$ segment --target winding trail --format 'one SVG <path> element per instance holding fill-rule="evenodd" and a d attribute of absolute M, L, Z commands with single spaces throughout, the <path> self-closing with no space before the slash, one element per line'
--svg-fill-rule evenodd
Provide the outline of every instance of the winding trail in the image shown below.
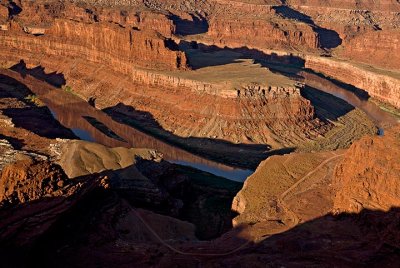
<path fill-rule="evenodd" d="M 252 243 L 251 238 L 234 249 L 221 253 L 212 253 L 190 252 L 186 252 L 179 249 L 169 244 L 162 239 L 157 233 L 135 209 L 126 201 L 127 205 L 135 215 L 142 223 L 146 228 L 161 244 L 177 254 L 188 256 L 208 256 L 210 257 L 225 256 L 233 254 L 247 247 Z M 280 196 L 278 202 L 290 216 L 292 220 L 292 224 L 289 228 L 293 227 L 300 223 L 299 217 L 285 204 L 284 199 L 287 195 L 289 193 L 295 189 L 299 184 L 303 182 L 313 174 L 321 168 L 332 161 L 338 158 L 343 156 L 343 154 L 339 154 L 333 153 L 334 155 L 324 161 L 315 168 L 309 172 L 300 179 L 284 192 Z"/>
<path fill-rule="evenodd" d="M 309 172 L 300 179 L 284 192 L 280 195 L 280 199 L 284 199 L 286 195 L 299 185 L 300 183 L 304 182 L 307 178 L 313 174 L 321 168 L 330 162 L 336 159 L 337 158 L 341 157 L 345 154 L 337 154 L 329 158 L 324 161 L 314 169 Z"/>
<path fill-rule="evenodd" d="M 279 205 L 283 208 L 286 213 L 290 215 L 289 218 L 290 218 L 292 222 L 291 227 L 293 227 L 297 225 L 301 222 L 301 220 L 297 215 L 297 214 L 290 209 L 284 201 L 284 198 L 300 184 L 324 166 L 331 162 L 332 161 L 343 156 L 345 154 L 337 154 L 334 151 L 333 154 L 335 155 L 325 160 L 321 163 L 315 168 L 309 172 L 300 179 L 284 192 L 282 193 L 277 201 Z M 307 190 L 311 188 L 311 186 L 306 189 Z"/>

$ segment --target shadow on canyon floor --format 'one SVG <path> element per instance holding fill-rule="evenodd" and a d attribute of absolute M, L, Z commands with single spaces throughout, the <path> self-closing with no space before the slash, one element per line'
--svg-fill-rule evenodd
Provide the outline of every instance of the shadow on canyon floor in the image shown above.
<path fill-rule="evenodd" d="M 69 130 L 65 128 L 57 121 L 53 117 L 47 107 L 37 107 L 15 108 L 4 109 L 3 114 L 11 118 L 14 125 L 18 128 L 22 128 L 34 133 L 39 136 L 52 139 L 59 138 L 68 138 L 72 139 L 77 137 Z"/>
<path fill-rule="evenodd" d="M 115 106 L 104 109 L 103 111 L 116 121 L 138 129 L 159 139 L 205 158 L 224 164 L 245 168 L 250 168 L 255 169 L 261 161 L 270 156 L 275 155 L 281 155 L 293 152 L 296 148 L 286 148 L 271 150 L 270 145 L 260 144 L 236 144 L 228 141 L 212 138 L 187 137 L 183 137 L 176 135 L 169 131 L 164 129 L 156 120 L 151 113 L 144 111 L 137 110 L 133 107 L 120 103 Z"/>
<path fill-rule="evenodd" d="M 353 86 L 353 85 L 342 82 L 331 77 L 329 77 L 321 73 L 319 73 L 311 69 L 305 68 L 307 69 L 304 69 L 306 72 L 319 76 L 319 77 L 328 81 L 339 87 L 340 87 L 356 95 L 359 99 L 363 101 L 367 101 L 371 97 L 368 92 L 360 88 Z"/>
<path fill-rule="evenodd" d="M 345 115 L 355 109 L 352 105 L 348 104 L 347 102 L 328 93 L 323 92 L 317 89 L 307 86 L 301 89 L 301 95 L 305 98 L 309 100 L 315 109 L 316 116 L 320 119 L 324 121 L 337 121 L 341 117 Z"/>
<path fill-rule="evenodd" d="M 193 169 L 171 164 L 165 161 L 155 162 L 141 159 L 137 159 L 137 164 L 116 170 L 107 170 L 96 174 L 80 176 L 65 182 L 65 186 L 71 188 L 71 185 L 84 185 L 88 184 L 90 189 L 83 188 L 67 198 L 61 197 L 47 197 L 20 205 L 7 205 L 0 209 L 0 214 L 4 220 L 0 224 L 0 248 L 5 249 L 21 243 L 28 244 L 33 244 L 36 232 L 40 233 L 50 227 L 41 221 L 46 220 L 51 223 L 55 219 L 62 225 L 70 232 L 64 237 L 61 232 L 57 238 L 71 239 L 86 237 L 86 230 L 79 233 L 75 227 L 84 226 L 92 229 L 93 216 L 101 217 L 109 209 L 113 211 L 112 217 L 103 220 L 107 221 L 103 227 L 113 227 L 126 214 L 116 207 L 122 200 L 137 208 L 147 209 L 162 215 L 173 217 L 190 222 L 196 226 L 196 236 L 200 239 L 213 239 L 232 228 L 232 219 L 236 214 L 231 211 L 231 205 L 234 197 L 241 188 L 242 184 Z M 90 206 L 81 202 L 68 209 L 80 211 L 79 216 L 59 216 L 67 210 L 64 206 L 73 206 L 82 196 L 94 190 L 99 189 L 95 197 L 90 197 Z M 110 184 L 110 190 L 105 190 L 99 186 L 92 188 L 98 178 L 107 178 Z M 126 234 L 125 230 L 107 230 L 112 237 L 117 232 Z M 25 220 L 36 218 L 32 224 L 24 225 Z M 167 227 L 156 221 L 149 224 L 160 224 L 161 228 Z M 53 240 L 54 236 L 47 237 L 55 243 L 59 243 Z M 28 228 L 33 228 L 35 232 L 29 232 Z M 78 245 L 86 243 L 80 240 Z M 139 176 L 138 171 L 146 177 Z M 137 226 L 129 226 L 134 230 Z M 90 161 L 89 165 L 94 165 Z"/>
<path fill-rule="evenodd" d="M 51 138 L 76 138 L 76 136 L 68 129 L 64 127 L 56 120 L 52 116 L 49 109 L 45 106 L 41 106 L 33 101 L 41 102 L 32 91 L 24 84 L 6 75 L 0 75 L 0 83 L 4 85 L 8 85 L 12 88 L 2 88 L 0 95 L 0 98 L 14 98 L 24 104 L 24 107 L 1 109 L 2 113 L 11 119 L 15 127 L 25 129 L 42 137 Z M 15 106 L 19 106 L 16 102 Z M 18 146 L 18 143 L 14 143 Z"/>
<path fill-rule="evenodd" d="M 24 140 L 8 136 L 1 134 L 0 135 L 0 139 L 7 140 L 15 149 L 20 150 L 26 145 L 24 141 Z"/>
<path fill-rule="evenodd" d="M 88 122 L 94 127 L 101 132 L 110 138 L 112 138 L 119 141 L 124 142 L 126 143 L 127 141 L 123 139 L 123 138 L 119 136 L 113 131 L 104 124 L 95 118 L 90 116 L 83 116 L 84 119 Z"/>
<path fill-rule="evenodd" d="M 124 196 L 128 201 L 133 198 L 132 203 L 137 206 L 146 208 L 164 215 L 171 215 L 183 220 L 193 223 L 196 227 L 196 236 L 200 239 L 211 239 L 219 236 L 232 228 L 232 220 L 237 214 L 231 211 L 231 206 L 234 197 L 240 190 L 243 184 L 236 182 L 205 172 L 192 168 L 168 163 L 164 161 L 157 163 L 152 161 L 139 159 L 135 166 L 141 173 L 169 194 L 171 199 L 164 207 L 164 211 L 160 210 L 160 205 L 152 206 L 146 205 L 137 200 L 137 194 L 131 194 L 123 189 L 127 188 L 122 185 L 122 191 L 126 191 Z M 142 200 L 149 198 L 147 194 L 142 197 Z"/>
<path fill-rule="evenodd" d="M 9 16 L 10 20 L 13 16 L 15 16 L 19 14 L 22 12 L 22 8 L 15 3 L 14 1 L 10 1 L 7 8 L 8 8 Z"/>
<path fill-rule="evenodd" d="M 41 66 L 37 66 L 32 68 L 28 68 L 24 60 L 19 60 L 21 61 L 17 64 L 11 67 L 10 69 L 19 73 L 24 77 L 24 76 L 28 74 L 36 78 L 37 79 L 44 81 L 56 87 L 60 88 L 65 85 L 66 85 L 66 80 L 63 74 L 55 72 L 51 73 L 47 73 L 45 72 L 45 68 Z"/>
<path fill-rule="evenodd" d="M 207 22 L 206 18 L 203 17 L 199 15 L 197 16 L 191 15 L 192 19 L 191 20 L 187 19 L 183 19 L 176 15 L 173 14 L 169 15 L 169 19 L 171 19 L 176 27 L 175 34 L 184 36 L 189 35 L 200 34 L 208 32 L 209 26 L 208 22 Z"/>
<path fill-rule="evenodd" d="M 321 48 L 329 49 L 336 48 L 342 44 L 342 40 L 337 32 L 332 30 L 321 27 L 315 24 L 311 17 L 298 11 L 293 9 L 286 5 L 283 5 L 274 7 L 275 11 L 284 18 L 289 19 L 295 20 L 311 25 L 316 33 L 319 35 L 319 40 Z"/>
<path fill-rule="evenodd" d="M 313 220 L 300 224 L 289 230 L 282 233 L 271 236 L 255 246 L 255 255 L 263 259 L 267 263 L 271 262 L 277 264 L 276 266 L 289 265 L 309 266 L 310 264 L 328 266 L 353 267 L 359 265 L 365 266 L 372 265 L 375 267 L 396 267 L 392 265 L 400 260 L 399 240 L 400 234 L 398 227 L 400 217 L 400 208 L 393 208 L 387 212 L 364 209 L 358 213 L 343 213 L 334 216 L 329 214 Z"/>
<path fill-rule="evenodd" d="M 136 218 L 134 229 L 119 229 L 117 223 L 123 216 L 129 214 L 133 208 L 121 205 L 121 198 L 114 193 L 98 190 L 88 195 L 66 211 L 62 211 L 55 221 L 42 236 L 28 247 L 21 247 L 10 245 L 13 240 L 2 243 L 0 254 L 3 267 L 26 267 L 26 265 L 37 267 L 131 267 L 136 265 L 142 267 L 177 267 L 177 261 L 183 267 L 214 267 L 215 265 L 229 267 L 254 265 L 258 267 L 267 264 L 272 267 L 293 266 L 304 267 L 308 266 L 339 267 L 396 267 L 400 260 L 399 230 L 400 208 L 393 208 L 387 212 L 364 209 L 359 213 L 342 213 L 338 215 L 327 215 L 298 225 L 286 231 L 279 232 L 279 226 L 272 227 L 279 233 L 266 237 L 255 244 L 239 234 L 246 227 L 242 226 L 230 231 L 230 235 L 209 242 L 187 241 L 174 241 L 174 239 L 159 239 L 148 228 L 159 230 L 158 223 L 147 222 L 147 226 Z M 33 215 L 26 214 L 27 219 L 37 217 L 38 212 Z M 269 223 L 259 229 L 262 235 Z M 24 225 L 25 231 L 36 226 Z M 205 254 L 218 254 L 215 256 L 201 256 Z M 256 224 L 252 229 L 258 228 Z"/>
<path fill-rule="evenodd" d="M 184 41 L 182 40 L 179 44 L 180 50 L 188 54 L 188 60 L 189 64 L 194 70 L 206 67 L 224 65 L 237 62 L 244 59 L 252 59 L 256 63 L 271 70 L 290 77 L 297 77 L 295 73 L 305 67 L 305 60 L 300 57 L 292 55 L 279 55 L 275 53 L 268 54 L 260 50 L 246 47 L 234 48 L 225 47 L 223 48 L 213 45 L 208 45 L 201 43 Z M 193 52 L 206 53 L 214 53 L 212 60 L 202 60 L 203 54 L 193 55 Z M 219 53 L 222 55 L 215 55 L 215 53 Z"/>

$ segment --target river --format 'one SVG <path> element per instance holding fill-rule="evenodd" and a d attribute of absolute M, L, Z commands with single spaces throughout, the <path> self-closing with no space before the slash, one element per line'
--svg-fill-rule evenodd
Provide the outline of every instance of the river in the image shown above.
<path fill-rule="evenodd" d="M 60 123 L 74 132 L 76 136 L 83 140 L 94 142 L 110 147 L 131 147 L 155 149 L 163 154 L 163 158 L 168 161 L 174 163 L 195 168 L 219 176 L 235 181 L 243 182 L 255 171 L 251 170 L 236 168 L 212 161 L 193 154 L 187 151 L 176 147 L 144 133 L 130 126 L 116 122 L 110 117 L 102 111 L 98 110 L 91 106 L 85 101 L 69 92 L 57 89 L 52 90 L 35 92 L 48 107 L 51 111 L 53 115 Z M 379 133 L 383 133 L 384 126 L 391 125 L 398 123 L 396 119 L 382 110 L 376 105 L 372 103 L 361 99 L 353 93 L 336 85 L 333 83 L 312 73 L 302 72 L 301 74 L 304 78 L 306 84 L 317 89 L 333 95 L 364 111 L 380 129 Z"/>
<path fill-rule="evenodd" d="M 303 82 L 307 85 L 316 89 L 330 94 L 345 101 L 351 105 L 358 108 L 367 114 L 367 115 L 374 123 L 379 129 L 378 134 L 383 135 L 385 128 L 392 126 L 398 123 L 398 119 L 389 113 L 384 111 L 374 103 L 365 99 L 363 99 L 352 92 L 339 86 L 332 82 L 313 73 L 304 71 L 299 73 L 304 78 Z"/>
<path fill-rule="evenodd" d="M 51 111 L 54 117 L 64 126 L 72 130 L 76 136 L 83 140 L 94 142 L 110 147 L 130 147 L 155 149 L 163 154 L 163 158 L 169 162 L 191 167 L 238 182 L 243 182 L 254 172 L 253 170 L 236 168 L 206 159 L 183 150 L 144 133 L 130 126 L 116 122 L 109 116 L 102 111 L 96 109 L 83 100 L 71 93 L 60 90 L 55 90 L 39 95 L 41 99 Z"/>

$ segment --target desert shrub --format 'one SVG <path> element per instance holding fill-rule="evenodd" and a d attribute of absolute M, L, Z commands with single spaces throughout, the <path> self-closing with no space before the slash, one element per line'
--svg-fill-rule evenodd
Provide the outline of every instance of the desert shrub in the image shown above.
<path fill-rule="evenodd" d="M 65 86 L 63 86 L 63 90 L 67 92 L 73 93 L 73 91 L 71 87 L 67 85 Z"/>
<path fill-rule="evenodd" d="M 39 97 L 33 94 L 26 96 L 25 99 L 25 100 L 37 106 L 44 106 L 44 104 L 40 99 Z"/>

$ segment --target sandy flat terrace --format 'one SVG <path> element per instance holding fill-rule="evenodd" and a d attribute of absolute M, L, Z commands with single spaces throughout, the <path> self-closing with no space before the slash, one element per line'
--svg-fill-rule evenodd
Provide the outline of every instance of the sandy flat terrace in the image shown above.
<path fill-rule="evenodd" d="M 232 89 L 239 88 L 246 85 L 253 84 L 257 84 L 261 86 L 294 86 L 294 81 L 283 75 L 271 72 L 272 71 L 251 59 L 246 59 L 242 54 L 230 51 L 222 51 L 206 53 L 199 50 L 187 50 L 187 56 L 190 63 L 195 69 L 192 71 L 178 71 L 168 72 L 169 75 L 202 82 L 214 84 L 223 84 L 227 85 L 227 89 Z"/>

